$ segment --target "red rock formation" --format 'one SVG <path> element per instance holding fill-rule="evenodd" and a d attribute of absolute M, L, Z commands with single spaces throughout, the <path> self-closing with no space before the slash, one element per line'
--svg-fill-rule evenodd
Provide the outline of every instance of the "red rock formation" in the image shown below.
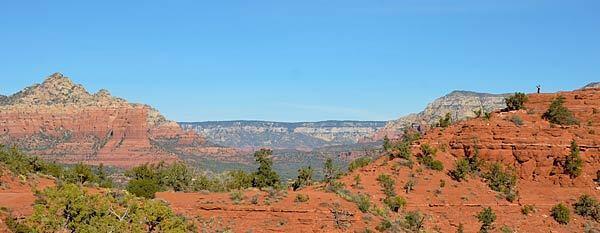
<path fill-rule="evenodd" d="M 383 156 L 367 166 L 351 172 L 340 179 L 346 190 L 339 196 L 325 190 L 323 186 L 313 186 L 294 192 L 279 201 L 272 201 L 269 205 L 263 204 L 266 194 L 246 189 L 243 202 L 235 204 L 226 193 L 210 194 L 159 193 L 157 197 L 168 201 L 177 212 L 195 219 L 209 220 L 213 217 L 218 218 L 223 225 L 237 231 L 249 230 L 264 232 L 270 231 L 293 232 L 359 232 L 374 231 L 386 218 L 398 226 L 397 221 L 403 221 L 408 211 L 418 211 L 424 215 L 424 232 L 456 232 L 460 224 L 466 232 L 477 232 L 481 225 L 475 215 L 486 207 L 491 207 L 497 216 L 494 226 L 498 231 L 504 225 L 517 232 L 584 232 L 585 227 L 598 229 L 598 225 L 593 220 L 579 216 L 573 213 L 569 224 L 561 225 L 552 219 L 549 212 L 554 205 L 561 203 L 571 206 L 580 195 L 587 194 L 600 199 L 595 177 L 600 165 L 600 89 L 592 89 L 554 94 L 530 95 L 527 110 L 508 112 L 494 112 L 490 119 L 473 119 L 461 121 L 444 129 L 432 129 L 413 145 L 413 155 L 418 156 L 420 144 L 428 143 L 439 150 L 434 157 L 444 164 L 443 172 L 431 170 L 416 162 L 410 167 L 401 164 L 401 158 L 389 160 L 387 156 Z M 491 189 L 483 178 L 473 175 L 460 182 L 451 179 L 448 174 L 457 159 L 473 152 L 477 145 L 480 157 L 489 163 L 497 161 L 514 166 L 520 176 L 517 183 L 518 199 L 511 203 Z M 566 97 L 566 105 L 582 123 L 578 126 L 565 126 L 553 125 L 541 118 L 553 99 L 560 94 Z M 399 214 L 389 211 L 384 203 L 386 197 L 377 179 L 380 174 L 388 174 L 395 182 L 395 193 L 407 200 L 405 208 Z M 581 147 L 581 155 L 585 161 L 582 175 L 574 179 L 565 174 L 560 163 L 569 152 L 569 144 L 574 138 Z M 370 212 L 364 213 L 357 209 L 356 204 L 349 201 L 349 194 L 366 194 L 371 200 Z M 339 203 L 339 209 L 349 213 L 347 228 L 340 228 L 332 207 L 333 203 Z M 308 195 L 311 199 L 305 203 L 297 203 L 292 199 L 298 194 Z M 525 205 L 534 205 L 537 212 L 524 215 L 520 209 Z M 410 180 L 414 185 L 414 190 L 407 192 L 404 187 Z M 514 116 L 521 117 L 522 125 L 515 124 Z M 360 185 L 356 186 L 355 176 L 360 177 Z M 255 196 L 259 201 L 253 204 L 250 199 Z"/>
<path fill-rule="evenodd" d="M 593 181 L 589 177 L 595 177 L 596 170 L 600 169 L 600 112 L 600 89 L 587 89 L 570 92 L 565 92 L 554 94 L 535 94 L 529 95 L 529 100 L 526 104 L 526 110 L 507 112 L 495 112 L 490 120 L 480 119 L 474 119 L 462 122 L 446 129 L 436 129 L 428 133 L 424 140 L 434 144 L 447 146 L 451 155 L 455 157 L 462 157 L 469 150 L 478 147 L 481 157 L 491 161 L 498 161 L 516 167 L 522 179 L 554 184 L 569 185 L 592 185 Z M 565 106 L 573 112 L 576 118 L 580 120 L 580 125 L 568 126 L 555 125 L 543 119 L 542 115 L 548 108 L 552 100 L 560 94 L 566 98 Z M 563 163 L 565 158 L 569 153 L 570 144 L 573 139 L 581 146 L 581 154 L 586 163 L 585 174 L 576 180 L 571 180 L 558 169 L 556 165 Z M 514 119 L 521 119 L 522 125 L 515 124 Z"/>
<path fill-rule="evenodd" d="M 59 74 L 53 74 L 43 84 L 35 85 L 0 101 L 0 143 L 19 146 L 29 153 L 42 156 L 48 159 L 69 163 L 83 162 L 91 164 L 102 164 L 128 167 L 143 163 L 164 160 L 171 161 L 176 159 L 175 153 L 179 148 L 202 147 L 205 141 L 195 133 L 183 130 L 174 122 L 168 121 L 148 105 L 131 104 L 121 99 L 112 97 L 105 89 L 95 94 L 89 94 L 82 86 L 73 84 L 69 79 Z"/>

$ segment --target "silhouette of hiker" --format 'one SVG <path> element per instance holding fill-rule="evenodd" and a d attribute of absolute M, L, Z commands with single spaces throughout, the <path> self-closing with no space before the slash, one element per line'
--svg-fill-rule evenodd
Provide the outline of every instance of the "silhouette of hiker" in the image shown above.
<path fill-rule="evenodd" d="M 541 90 L 541 86 L 539 85 L 536 86 L 537 90 L 538 95 L 539 94 Z"/>

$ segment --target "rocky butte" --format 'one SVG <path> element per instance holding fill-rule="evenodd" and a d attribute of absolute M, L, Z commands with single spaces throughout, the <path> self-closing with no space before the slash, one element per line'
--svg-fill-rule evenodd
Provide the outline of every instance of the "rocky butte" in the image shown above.
<path fill-rule="evenodd" d="M 129 167 L 139 164 L 164 160 L 171 161 L 176 159 L 178 154 L 219 153 L 226 148 L 208 148 L 204 139 L 192 131 L 184 131 L 177 123 L 167 120 L 155 109 L 147 105 L 130 103 L 123 99 L 111 96 L 107 90 L 101 90 L 94 94 L 89 93 L 83 86 L 74 83 L 68 78 L 57 72 L 40 84 L 36 84 L 10 96 L 0 96 L 0 144 L 17 146 L 28 153 L 59 162 L 68 163 L 84 162 L 90 164 L 102 164 L 123 167 Z"/>

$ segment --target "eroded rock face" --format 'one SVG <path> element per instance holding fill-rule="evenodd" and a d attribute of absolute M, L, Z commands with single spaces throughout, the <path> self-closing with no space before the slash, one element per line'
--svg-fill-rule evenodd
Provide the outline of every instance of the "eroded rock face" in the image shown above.
<path fill-rule="evenodd" d="M 0 144 L 15 145 L 32 154 L 39 155 L 45 158 L 62 162 L 73 163 L 82 161 L 91 164 L 102 164 L 128 167 L 143 163 L 164 160 L 170 161 L 176 159 L 175 153 L 181 148 L 198 147 L 204 144 L 204 139 L 193 133 L 184 131 L 174 122 L 168 121 L 154 109 L 146 105 L 129 103 L 123 99 L 112 97 L 108 91 L 102 90 L 94 94 L 87 92 L 83 86 L 74 83 L 62 74 L 56 73 L 47 78 L 42 84 L 33 85 L 13 95 L 0 99 Z"/>
<path fill-rule="evenodd" d="M 447 95 L 437 99 L 431 103 L 420 113 L 407 115 L 397 120 L 389 121 L 384 128 L 378 131 L 373 138 L 378 141 L 386 136 L 393 138 L 397 138 L 401 136 L 404 129 L 411 127 L 418 127 L 425 128 L 438 122 L 440 118 L 444 117 L 447 113 L 451 113 L 453 122 L 475 116 L 474 110 L 481 110 L 484 112 L 489 112 L 507 107 L 503 99 L 510 94 L 491 94 L 466 91 L 454 91 Z"/>
<path fill-rule="evenodd" d="M 474 119 L 463 122 L 445 129 L 435 129 L 427 133 L 423 141 L 442 147 L 447 147 L 450 154 L 455 157 L 463 157 L 467 151 L 473 151 L 475 147 L 479 148 L 480 155 L 487 160 L 501 162 L 515 167 L 519 173 L 521 179 L 551 184 L 589 186 L 595 185 L 593 180 L 600 165 L 600 89 L 589 88 L 571 92 L 564 92 L 553 94 L 531 94 L 524 110 L 508 112 L 495 112 L 489 120 L 483 119 Z M 543 113 L 547 110 L 552 100 L 560 95 L 565 96 L 565 106 L 573 112 L 575 116 L 580 121 L 580 125 L 566 126 L 554 125 L 542 118 Z M 569 151 L 571 140 L 576 140 L 581 149 L 581 155 L 585 162 L 583 175 L 573 180 L 568 177 L 561 168 Z"/>

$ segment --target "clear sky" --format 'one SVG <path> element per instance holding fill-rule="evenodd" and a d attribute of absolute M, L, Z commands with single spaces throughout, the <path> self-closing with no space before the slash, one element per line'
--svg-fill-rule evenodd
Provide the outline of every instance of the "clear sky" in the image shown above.
<path fill-rule="evenodd" d="M 531 92 L 539 82 L 545 91 L 571 90 L 600 78 L 600 1 L 565 0 L 561 1 L 545 0 L 380 0 L 226 1 L 0 1 L 0 93 L 7 95 L 33 83 L 38 83 L 53 72 L 61 72 L 94 92 L 103 87 L 131 101 L 151 104 L 173 120 L 188 121 L 250 119 L 284 121 L 310 121 L 334 119 L 375 120 L 390 120 L 410 112 L 420 111 L 428 102 L 455 89 L 497 93 L 520 91 Z"/>

